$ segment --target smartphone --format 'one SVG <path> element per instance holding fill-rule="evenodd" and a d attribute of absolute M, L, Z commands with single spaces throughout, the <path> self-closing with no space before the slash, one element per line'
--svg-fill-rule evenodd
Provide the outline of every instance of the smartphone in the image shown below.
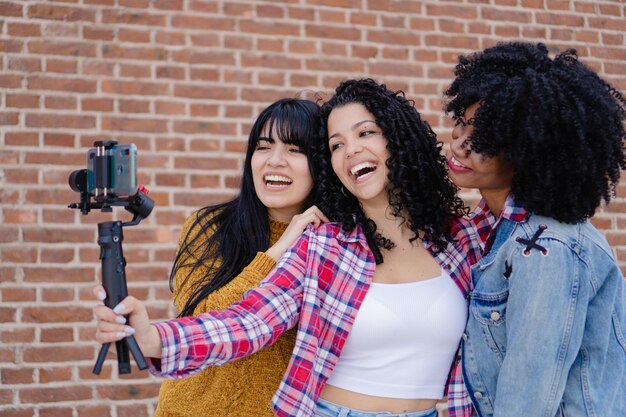
<path fill-rule="evenodd" d="M 115 145 L 107 149 L 103 148 L 90 148 L 87 153 L 87 164 L 88 186 L 89 193 L 99 195 L 105 194 L 119 197 L 131 195 L 135 193 L 137 189 L 137 168 L 136 164 L 137 152 L 136 144 L 125 144 L 123 145 Z M 98 149 L 104 154 L 98 155 Z"/>

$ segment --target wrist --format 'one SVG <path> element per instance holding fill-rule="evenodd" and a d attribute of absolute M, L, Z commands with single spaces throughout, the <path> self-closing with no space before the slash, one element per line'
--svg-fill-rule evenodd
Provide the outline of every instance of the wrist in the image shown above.
<path fill-rule="evenodd" d="M 144 342 L 141 347 L 142 352 L 145 357 L 156 358 L 160 358 L 162 353 L 162 347 L 160 334 L 155 326 L 151 324 L 150 326 Z"/>
<path fill-rule="evenodd" d="M 264 253 L 267 255 L 272 258 L 276 261 L 278 261 L 281 257 L 284 251 L 281 250 L 275 247 L 277 246 L 275 245 L 271 247 Z"/>

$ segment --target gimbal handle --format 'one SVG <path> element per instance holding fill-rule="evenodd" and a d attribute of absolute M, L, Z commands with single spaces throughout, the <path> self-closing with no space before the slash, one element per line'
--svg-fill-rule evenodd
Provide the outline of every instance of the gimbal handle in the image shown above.
<path fill-rule="evenodd" d="M 100 256 L 102 267 L 102 283 L 107 295 L 105 303 L 108 307 L 113 308 L 123 300 L 128 294 L 125 272 L 126 261 L 122 252 L 123 230 L 123 223 L 119 221 L 98 223 L 98 244 L 100 248 Z M 134 337 L 130 335 L 116 343 L 116 348 L 118 359 L 118 370 L 120 374 L 127 374 L 131 372 L 129 350 L 137 363 L 139 369 L 146 369 L 148 365 Z M 104 343 L 100 350 L 93 371 L 95 375 L 99 374 L 111 343 Z"/>

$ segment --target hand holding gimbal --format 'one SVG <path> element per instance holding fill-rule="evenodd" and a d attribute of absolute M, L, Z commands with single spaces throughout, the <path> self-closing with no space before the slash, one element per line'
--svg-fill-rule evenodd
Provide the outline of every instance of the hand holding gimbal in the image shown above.
<path fill-rule="evenodd" d="M 88 151 L 88 168 L 72 172 L 69 177 L 69 185 L 75 191 L 80 193 L 80 202 L 70 204 L 68 208 L 79 209 L 86 215 L 93 209 L 99 209 L 103 212 L 111 212 L 113 206 L 121 206 L 134 215 L 130 222 L 113 221 L 98 223 L 98 242 L 102 267 L 102 283 L 107 295 L 104 303 L 112 309 L 128 295 L 125 272 L 126 261 L 122 252 L 123 227 L 136 225 L 151 213 L 155 203 L 147 195 L 147 191 L 143 186 L 136 187 L 136 145 L 127 145 L 117 146 L 117 141 L 96 141 L 93 148 Z M 116 343 L 118 362 L 118 370 L 121 375 L 131 373 L 129 351 L 133 356 L 140 370 L 147 369 L 147 363 L 134 337 L 130 335 Z M 99 374 L 111 343 L 104 343 L 101 348 L 93 370 L 93 374 Z"/>

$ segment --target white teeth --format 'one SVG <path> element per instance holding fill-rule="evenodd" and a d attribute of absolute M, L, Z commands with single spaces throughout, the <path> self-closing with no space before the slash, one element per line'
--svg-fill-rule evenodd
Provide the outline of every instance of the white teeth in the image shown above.
<path fill-rule="evenodd" d="M 365 163 L 361 163 L 353 167 L 350 171 L 352 175 L 356 176 L 359 171 L 365 168 L 374 168 L 377 166 L 373 163 L 369 162 L 363 162 Z"/>
<path fill-rule="evenodd" d="M 290 178 L 282 176 L 276 175 L 265 175 L 264 178 L 265 182 L 271 181 L 272 182 L 292 183 L 293 182 Z"/>
<path fill-rule="evenodd" d="M 466 167 L 458 161 L 455 157 L 451 157 L 450 160 L 451 161 L 453 165 L 460 167 Z"/>

